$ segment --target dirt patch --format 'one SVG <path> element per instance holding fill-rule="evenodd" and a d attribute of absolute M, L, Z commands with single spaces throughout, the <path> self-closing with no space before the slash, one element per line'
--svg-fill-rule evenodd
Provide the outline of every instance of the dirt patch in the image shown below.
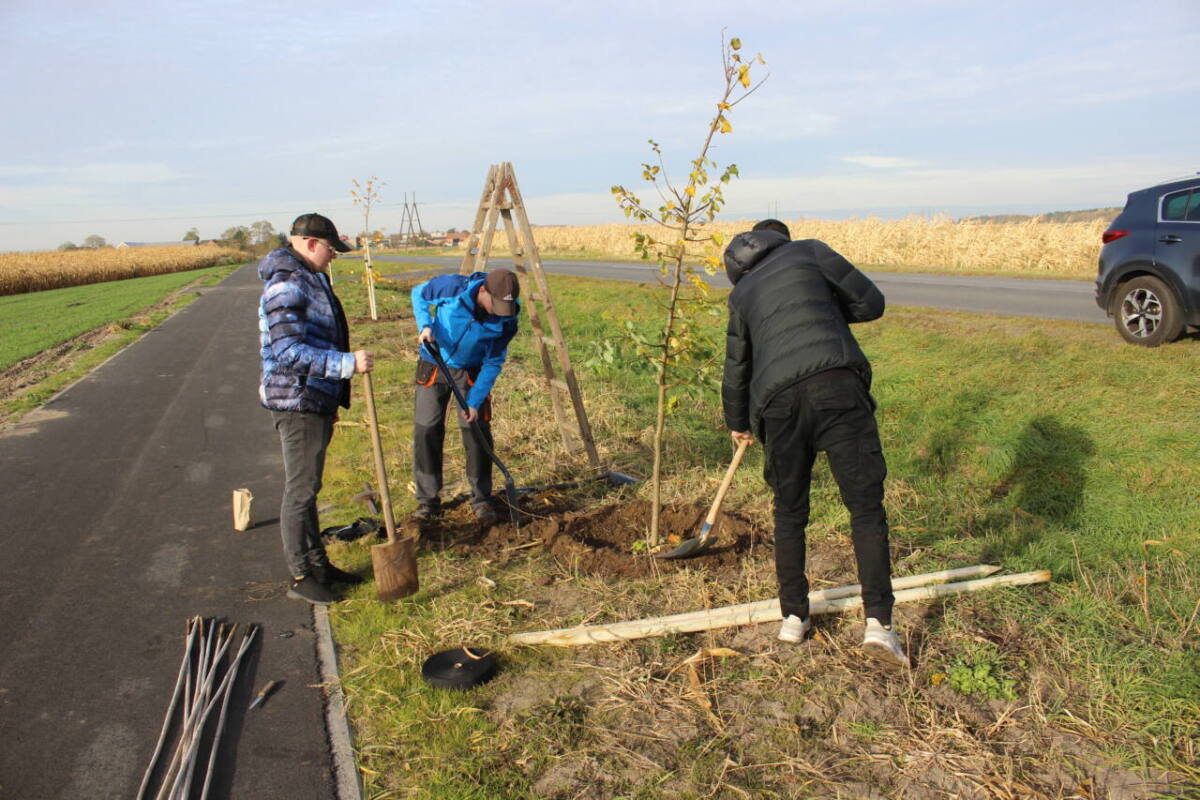
<path fill-rule="evenodd" d="M 115 334 L 114 326 L 108 325 L 88 332 L 22 360 L 11 366 L 0 371 L 0 401 L 8 400 L 53 374 L 60 372 L 69 367 L 82 353 L 95 347 Z"/>
<path fill-rule="evenodd" d="M 689 559 L 669 560 L 656 558 L 642 549 L 650 522 L 650 505 L 644 501 L 612 505 L 592 512 L 565 514 L 545 539 L 545 546 L 565 568 L 599 577 L 647 577 L 700 565 L 716 578 L 727 572 L 738 572 L 743 558 L 757 552 L 769 558 L 770 533 L 744 518 L 728 514 L 721 515 L 715 527 L 716 543 L 703 553 Z M 707 508 L 685 507 L 663 508 L 660 517 L 660 530 L 671 547 L 700 533 Z"/>
<path fill-rule="evenodd" d="M 716 579 L 739 572 L 746 556 L 772 559 L 771 532 L 735 514 L 721 514 L 716 526 L 716 543 L 697 557 L 675 560 L 658 559 L 646 552 L 644 542 L 650 519 L 650 504 L 638 500 L 582 512 L 555 503 L 536 507 L 536 516 L 524 515 L 518 527 L 505 520 L 485 526 L 474 521 L 469 508 L 451 508 L 435 523 L 421 527 L 422 543 L 437 548 L 448 548 L 504 563 L 525 551 L 542 548 L 550 552 L 565 570 L 602 578 L 631 578 L 648 577 L 699 566 Z M 670 547 L 699 534 L 707 508 L 688 507 L 662 508 L 659 527 Z M 505 508 L 498 498 L 497 507 Z"/>

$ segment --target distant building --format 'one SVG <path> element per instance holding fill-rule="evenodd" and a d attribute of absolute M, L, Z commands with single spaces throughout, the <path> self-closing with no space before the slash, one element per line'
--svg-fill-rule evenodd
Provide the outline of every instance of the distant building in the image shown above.
<path fill-rule="evenodd" d="M 133 247 L 158 247 L 181 246 L 196 246 L 198 241 L 190 240 L 184 241 L 146 242 L 122 241 L 115 245 L 116 248 Z"/>

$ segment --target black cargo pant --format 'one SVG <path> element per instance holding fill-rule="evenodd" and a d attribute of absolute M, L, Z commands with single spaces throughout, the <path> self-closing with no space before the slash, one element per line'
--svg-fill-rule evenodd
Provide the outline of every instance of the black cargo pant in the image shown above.
<path fill-rule="evenodd" d="M 333 432 L 334 416 L 299 412 L 271 411 L 272 419 L 281 441 L 285 473 L 285 481 L 280 513 L 280 529 L 285 559 L 291 575 L 296 579 L 308 575 L 312 568 L 329 564 L 320 536 L 316 498 L 321 488 L 326 451 Z"/>
<path fill-rule="evenodd" d="M 466 398 L 474 380 L 469 371 L 451 368 L 449 377 L 434 365 L 418 358 L 415 386 L 413 464 L 416 498 L 419 504 L 437 504 L 443 484 L 443 461 L 446 411 L 449 405 L 458 408 L 448 381 L 453 379 Z M 487 503 L 492 493 L 492 461 L 462 417 L 456 413 L 466 454 L 466 469 L 473 505 Z M 477 424 L 490 449 L 493 444 L 490 422 L 491 403 L 490 396 L 479 410 Z"/>
<path fill-rule="evenodd" d="M 765 477 L 774 492 L 775 556 L 782 614 L 806 618 L 809 614 L 809 585 L 805 571 L 806 549 L 805 530 L 810 514 L 809 494 L 813 462 L 818 451 L 826 452 L 829 465 L 851 518 L 851 533 L 866 617 L 873 617 L 888 626 L 894 601 L 891 586 L 888 529 L 883 502 L 886 469 L 874 415 L 874 403 L 863 380 L 851 370 L 836 369 L 814 375 L 780 392 L 762 412 L 765 453 Z"/>

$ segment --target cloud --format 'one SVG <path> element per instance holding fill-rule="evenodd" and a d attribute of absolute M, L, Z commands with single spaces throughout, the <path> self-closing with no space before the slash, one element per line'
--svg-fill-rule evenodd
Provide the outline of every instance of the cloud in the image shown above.
<path fill-rule="evenodd" d="M 862 155 L 858 156 L 844 156 L 841 160 L 855 165 L 878 169 L 890 169 L 922 166 L 922 162 L 902 157 L 886 156 Z"/>

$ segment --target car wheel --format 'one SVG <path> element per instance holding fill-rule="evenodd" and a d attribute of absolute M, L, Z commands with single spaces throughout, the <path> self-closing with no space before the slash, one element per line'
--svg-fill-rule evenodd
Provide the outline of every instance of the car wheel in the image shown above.
<path fill-rule="evenodd" d="M 1127 342 L 1148 347 L 1154 347 L 1174 340 L 1180 336 L 1184 327 L 1180 305 L 1173 291 L 1160 279 L 1150 276 L 1140 276 L 1121 285 L 1114 294 L 1112 312 L 1117 330 Z"/>

